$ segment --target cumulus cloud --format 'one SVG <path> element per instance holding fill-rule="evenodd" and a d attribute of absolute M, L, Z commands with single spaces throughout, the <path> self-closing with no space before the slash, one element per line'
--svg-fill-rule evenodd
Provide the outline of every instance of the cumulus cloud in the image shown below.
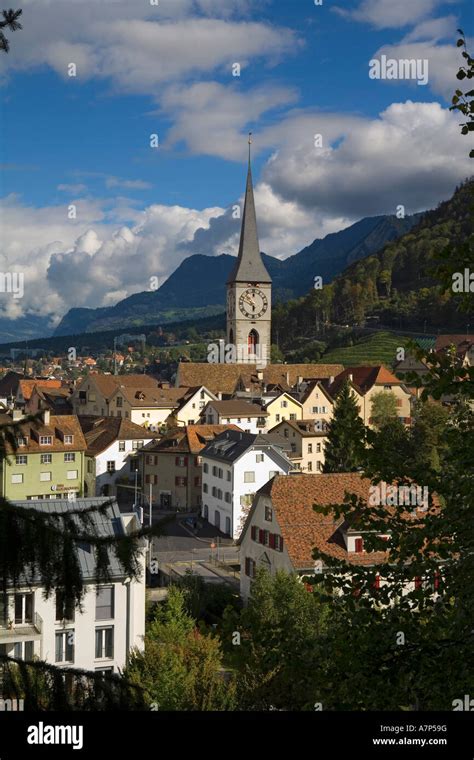
<path fill-rule="evenodd" d="M 243 69 L 249 60 L 264 57 L 277 60 L 281 55 L 290 54 L 298 45 L 297 37 L 291 30 L 244 19 L 238 9 L 239 3 L 223 2 L 162 2 L 155 10 L 146 3 L 131 3 L 127 0 L 104 1 L 86 0 L 80 3 L 61 0 L 40 1 L 28 8 L 29 22 L 15 41 L 10 54 L 1 58 L 0 70 L 5 74 L 11 69 L 27 69 L 46 64 L 67 81 L 80 82 L 93 77 L 104 79 L 121 91 L 157 95 L 157 88 L 168 82 L 176 81 L 185 77 L 198 77 L 212 71 L 227 72 L 231 78 L 231 63 L 239 62 Z M 77 69 L 77 78 L 69 78 L 68 65 L 75 62 Z M 243 13 L 251 5 L 244 2 Z M 205 16 L 192 15 L 198 11 Z"/>
<path fill-rule="evenodd" d="M 404 204 L 408 214 L 431 207 L 451 194 L 457 182 L 469 174 L 465 140 L 459 133 L 458 118 L 437 103 L 418 103 L 408 102 L 391 104 L 377 119 L 348 118 L 344 120 L 330 114 L 320 114 L 317 120 L 325 140 L 322 149 L 311 148 L 307 137 L 304 143 L 285 146 L 275 152 L 263 170 L 263 178 L 282 198 L 294 201 L 318 214 L 344 216 L 354 219 L 364 216 L 395 212 L 397 205 Z M 336 134 L 336 142 L 330 144 Z"/>

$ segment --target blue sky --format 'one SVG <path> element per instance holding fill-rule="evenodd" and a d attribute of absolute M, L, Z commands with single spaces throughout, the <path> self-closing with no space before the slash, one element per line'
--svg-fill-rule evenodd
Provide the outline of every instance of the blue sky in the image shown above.
<path fill-rule="evenodd" d="M 430 207 L 451 194 L 457 182 L 470 173 L 467 138 L 459 138 L 458 117 L 447 110 L 460 57 L 455 45 L 458 25 L 468 34 L 472 27 L 471 3 L 463 0 L 341 0 L 316 6 L 312 0 L 240 0 L 161 0 L 156 8 L 145 0 L 104 2 L 100 0 L 23 0 L 23 31 L 10 33 L 11 53 L 1 56 L 1 179 L 3 247 L 0 258 L 3 267 L 25 271 L 25 298 L 1 303 L 3 314 L 14 319 L 26 313 L 49 315 L 53 325 L 70 306 L 102 306 L 145 288 L 154 274 L 164 280 L 186 255 L 197 252 L 213 255 L 237 250 L 238 224 L 231 216 L 231 205 L 240 202 L 245 180 L 246 132 L 253 130 L 253 165 L 262 250 L 280 257 L 289 256 L 313 240 L 365 216 L 392 212 L 402 203 L 408 214 Z M 369 61 L 383 54 L 393 58 L 428 59 L 430 80 L 425 87 L 408 80 L 378 81 L 368 77 Z M 160 148 L 149 148 L 150 133 L 158 133 Z M 77 63 L 77 77 L 66 76 L 69 62 Z M 241 63 L 241 77 L 232 77 L 232 63 Z M 321 150 L 313 145 L 316 132 L 324 137 Z M 76 219 L 66 217 L 71 202 L 77 207 Z"/>

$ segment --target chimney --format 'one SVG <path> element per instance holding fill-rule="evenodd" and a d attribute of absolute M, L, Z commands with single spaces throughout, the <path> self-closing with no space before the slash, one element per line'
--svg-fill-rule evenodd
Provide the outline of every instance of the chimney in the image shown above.
<path fill-rule="evenodd" d="M 330 376 L 329 379 L 329 383 L 331 386 L 334 382 L 335 378 L 334 376 Z"/>
<path fill-rule="evenodd" d="M 288 370 L 286 373 L 286 382 L 289 387 L 290 382 L 290 378 Z"/>
<path fill-rule="evenodd" d="M 348 380 L 351 382 L 353 382 L 353 375 L 354 374 L 350 373 L 348 375 Z"/>
<path fill-rule="evenodd" d="M 46 409 L 43 412 L 43 420 L 45 425 L 49 425 L 50 423 L 50 410 Z"/>
<path fill-rule="evenodd" d="M 301 385 L 303 381 L 303 377 L 302 376 L 298 376 L 297 379 L 297 386 L 300 386 Z"/>
<path fill-rule="evenodd" d="M 220 402 L 222 399 L 222 392 L 219 391 L 217 394 L 217 398 Z"/>

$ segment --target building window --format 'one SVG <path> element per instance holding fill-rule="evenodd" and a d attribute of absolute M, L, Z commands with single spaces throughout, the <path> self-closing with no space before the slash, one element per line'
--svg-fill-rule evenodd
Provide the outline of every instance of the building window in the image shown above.
<path fill-rule="evenodd" d="M 75 453 L 73 452 L 68 452 L 64 454 L 64 461 L 67 462 L 74 462 L 75 460 Z"/>
<path fill-rule="evenodd" d="M 282 535 L 274 534 L 274 549 L 277 551 L 283 552 L 283 539 Z"/>
<path fill-rule="evenodd" d="M 355 552 L 363 552 L 363 539 L 361 538 L 356 538 L 355 541 Z"/>
<path fill-rule="evenodd" d="M 313 462 L 309 461 L 307 467 L 308 472 L 311 472 L 312 470 L 312 463 Z"/>
<path fill-rule="evenodd" d="M 123 407 L 123 399 L 121 396 L 117 396 L 116 399 L 116 406 L 119 408 Z"/>
<path fill-rule="evenodd" d="M 125 447 L 125 441 L 119 441 L 118 444 L 118 448 L 119 452 L 123 452 L 126 450 Z"/>
<path fill-rule="evenodd" d="M 41 472 L 40 475 L 40 481 L 45 482 L 51 481 L 52 479 L 52 473 L 50 472 Z"/>
<path fill-rule="evenodd" d="M 204 483 L 203 486 L 203 491 L 204 493 L 208 493 L 208 487 L 207 483 Z"/>
<path fill-rule="evenodd" d="M 16 458 L 16 464 L 19 465 L 27 465 L 28 463 L 28 459 L 27 455 L 17 455 Z"/>
<path fill-rule="evenodd" d="M 276 422 L 280 422 L 280 414 L 276 414 L 275 416 Z"/>
<path fill-rule="evenodd" d="M 39 444 L 42 445 L 52 445 L 52 436 L 48 436 L 40 435 L 39 438 Z"/>
<path fill-rule="evenodd" d="M 96 620 L 108 620 L 114 618 L 114 586 L 106 586 L 98 589 L 96 593 Z"/>
<path fill-rule="evenodd" d="M 209 469 L 209 467 L 207 463 L 204 463 L 203 466 L 203 471 L 204 473 L 208 473 Z"/>
<path fill-rule="evenodd" d="M 318 443 L 316 445 L 316 453 L 321 453 L 321 445 L 322 444 Z"/>
<path fill-rule="evenodd" d="M 52 454 L 41 454 L 40 457 L 40 463 L 43 464 L 51 464 L 52 462 Z"/>
<path fill-rule="evenodd" d="M 225 525 L 225 532 L 227 535 L 231 535 L 231 522 L 230 517 L 227 516 L 226 518 Z"/>
<path fill-rule="evenodd" d="M 255 578 L 256 570 L 256 564 L 254 560 L 252 558 L 246 557 L 245 560 L 245 573 L 248 577 L 253 578 Z"/>
<path fill-rule="evenodd" d="M 280 405 L 282 409 L 283 408 L 287 408 L 288 406 L 288 402 L 286 400 L 282 400 Z"/>
<path fill-rule="evenodd" d="M 319 472 L 323 471 L 322 470 L 322 464 L 319 460 L 316 464 L 316 470 Z"/>
<path fill-rule="evenodd" d="M 14 484 L 22 484 L 23 482 L 23 474 L 12 474 L 11 479 L 11 483 Z"/>
<path fill-rule="evenodd" d="M 313 447 L 311 443 L 309 443 L 308 446 L 308 454 L 314 453 L 313 452 Z"/>
<path fill-rule="evenodd" d="M 66 631 L 57 632 L 55 636 L 55 663 L 74 663 L 74 630 L 68 630 Z"/>
<path fill-rule="evenodd" d="M 19 436 L 17 439 L 17 446 L 19 447 L 28 445 L 28 437 L 24 436 Z"/>
<path fill-rule="evenodd" d="M 78 471 L 76 470 L 68 470 L 66 475 L 67 479 L 72 480 L 70 479 L 76 480 L 78 477 Z"/>
<path fill-rule="evenodd" d="M 91 474 L 94 472 L 94 463 L 92 459 L 88 457 L 87 462 L 87 471 L 90 475 Z"/>
<path fill-rule="evenodd" d="M 227 492 L 225 494 L 225 500 L 227 503 L 231 503 L 232 497 L 231 498 L 231 493 Z"/>
<path fill-rule="evenodd" d="M 28 662 L 29 661 L 33 660 L 34 654 L 34 641 L 27 641 L 25 642 L 19 642 L 15 643 L 14 648 L 13 655 L 16 659 Z"/>
<path fill-rule="evenodd" d="M 111 461 L 107 461 L 107 472 L 112 473 L 114 473 L 116 469 L 115 466 L 115 460 L 109 460 Z"/>
<path fill-rule="evenodd" d="M 95 659 L 113 658 L 114 631 L 113 627 L 109 627 L 105 628 L 97 628 L 95 634 Z"/>
<path fill-rule="evenodd" d="M 271 507 L 269 506 L 265 506 L 265 520 L 269 522 L 271 522 L 272 521 L 273 511 Z"/>
<path fill-rule="evenodd" d="M 227 481 L 230 482 L 232 478 L 231 471 L 229 471 L 231 470 L 227 471 Z"/>
<path fill-rule="evenodd" d="M 19 593 L 14 595 L 15 619 L 15 624 L 19 625 L 24 624 L 33 624 L 33 601 L 34 597 L 33 593 Z"/>
<path fill-rule="evenodd" d="M 212 469 L 212 474 L 213 476 L 217 476 L 218 468 L 215 466 L 213 466 Z"/>
<path fill-rule="evenodd" d="M 223 477 L 223 472 L 222 468 L 218 468 L 218 476 L 221 480 Z"/>
<path fill-rule="evenodd" d="M 251 483 L 255 482 L 255 472 L 253 471 L 248 471 L 244 472 L 244 482 L 247 483 Z"/>
<path fill-rule="evenodd" d="M 73 442 L 73 435 L 71 435 L 67 434 L 69 435 L 64 435 L 64 444 L 69 445 L 71 445 Z"/>
<path fill-rule="evenodd" d="M 296 421 L 297 417 L 296 413 L 290 413 L 289 419 L 291 420 L 289 421 Z"/>
<path fill-rule="evenodd" d="M 264 460 L 264 455 L 263 453 L 260 453 L 256 454 L 256 461 L 257 463 L 265 461 Z"/>

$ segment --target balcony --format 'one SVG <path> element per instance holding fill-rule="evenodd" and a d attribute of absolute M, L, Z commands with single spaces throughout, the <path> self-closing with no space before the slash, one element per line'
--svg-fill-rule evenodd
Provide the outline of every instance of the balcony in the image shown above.
<path fill-rule="evenodd" d="M 12 643 L 27 640 L 37 639 L 41 638 L 43 623 L 43 618 L 37 613 L 35 613 L 31 622 L 25 622 L 17 623 L 0 621 L 0 643 Z"/>

